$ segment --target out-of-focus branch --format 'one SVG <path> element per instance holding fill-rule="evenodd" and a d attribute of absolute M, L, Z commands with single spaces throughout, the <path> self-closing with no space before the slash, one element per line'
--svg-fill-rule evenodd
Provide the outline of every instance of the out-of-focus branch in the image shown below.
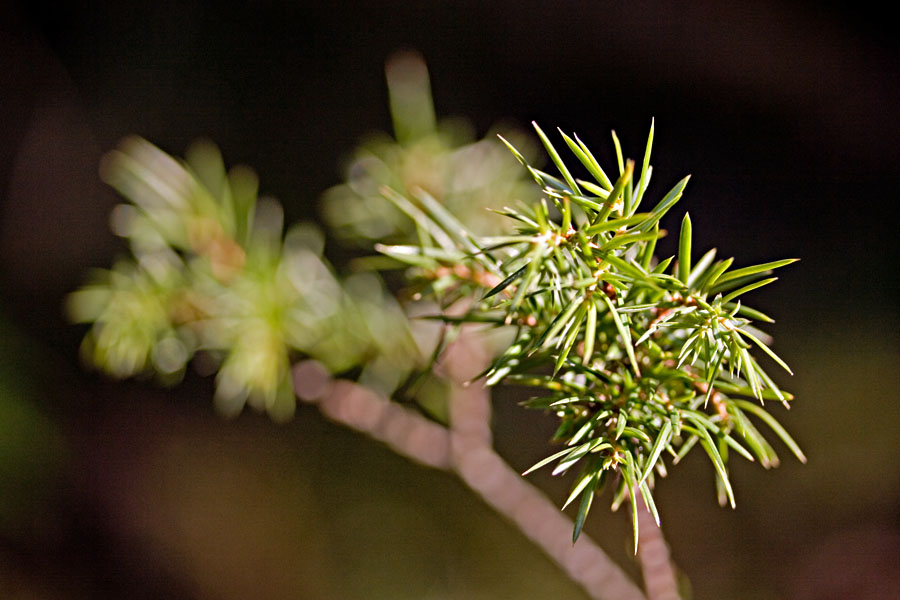
<path fill-rule="evenodd" d="M 450 404 L 451 457 L 454 469 L 463 481 L 489 505 L 516 525 L 520 531 L 541 549 L 593 598 L 610 600 L 643 599 L 644 595 L 596 543 L 582 535 L 574 545 L 569 541 L 574 524 L 548 498 L 513 469 L 493 449 L 490 427 L 491 409 L 489 390 L 481 380 L 467 385 L 473 375 L 483 370 L 490 359 L 475 337 L 463 335 L 445 351 L 442 367 L 452 384 Z"/>
<path fill-rule="evenodd" d="M 678 582 L 674 566 L 671 560 L 669 549 L 663 535 L 662 531 L 647 508 L 642 502 L 637 511 L 640 535 L 640 542 L 638 548 L 638 559 L 641 567 L 648 600 L 679 600 Z"/>
<path fill-rule="evenodd" d="M 452 466 L 450 455 L 450 433 L 445 427 L 430 421 L 415 412 L 385 398 L 362 386 L 346 380 L 332 380 L 326 369 L 316 361 L 305 361 L 295 365 L 293 372 L 296 393 L 301 400 L 316 404 L 324 415 L 332 420 L 364 433 L 385 444 L 400 455 L 427 466 L 448 471 Z"/>
<path fill-rule="evenodd" d="M 585 534 L 574 545 L 569 541 L 573 524 L 545 495 L 526 481 L 493 450 L 490 427 L 490 394 L 480 383 L 465 386 L 466 372 L 482 358 L 474 344 L 457 344 L 441 366 L 452 383 L 450 406 L 451 428 L 446 428 L 355 383 L 330 379 L 326 370 L 318 363 L 307 361 L 294 366 L 295 389 L 301 400 L 317 404 L 325 416 L 383 442 L 399 454 L 427 466 L 454 472 L 489 505 L 514 524 L 553 560 L 595 600 L 646 600 L 644 595 L 611 558 Z"/>

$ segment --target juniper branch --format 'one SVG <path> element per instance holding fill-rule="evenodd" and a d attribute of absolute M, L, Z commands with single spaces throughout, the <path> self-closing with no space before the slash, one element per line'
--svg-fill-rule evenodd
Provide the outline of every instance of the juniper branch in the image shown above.
<path fill-rule="evenodd" d="M 358 156 L 349 182 L 326 194 L 326 210 L 339 231 L 376 246 L 383 256 L 357 262 L 371 269 L 400 269 L 412 300 L 433 302 L 442 335 L 426 343 L 406 311 L 370 271 L 341 279 L 322 257 L 323 236 L 314 228 L 303 224 L 282 237 L 282 213 L 276 202 L 257 201 L 258 180 L 245 167 L 227 171 L 211 144 L 195 145 L 180 162 L 141 139 L 128 140 L 105 160 L 101 175 L 131 201 L 115 209 L 113 229 L 129 241 L 131 254 L 69 298 L 72 318 L 93 324 L 82 346 L 86 359 L 118 377 L 151 372 L 165 382 L 177 381 L 194 355 L 203 354 L 218 367 L 216 402 L 223 414 L 237 414 L 247 403 L 281 420 L 293 415 L 296 396 L 317 402 L 323 414 L 388 444 L 402 456 L 456 473 L 490 505 L 508 517 L 596 597 L 641 597 L 639 590 L 584 536 L 574 546 L 542 536 L 566 524 L 578 541 L 594 497 L 606 483 L 615 486 L 613 508 L 630 505 L 637 554 L 640 522 L 653 515 L 640 552 L 648 593 L 657 598 L 678 595 L 653 497 L 654 485 L 695 446 L 702 448 L 713 466 L 720 503 L 736 504 L 727 463 L 731 452 L 767 467 L 778 465 L 778 455 L 753 421 L 765 423 L 802 462 L 805 455 L 762 402 L 774 399 L 787 407 L 794 397 L 780 388 L 752 353 L 756 349 L 790 373 L 754 322 L 773 319 L 743 303 L 745 294 L 775 281 L 772 271 L 795 261 L 788 259 L 732 269 L 733 259 L 717 260 L 714 248 L 693 262 L 691 217 L 683 217 L 676 260 L 654 256 L 662 218 L 681 200 L 689 178 L 682 179 L 649 210 L 643 204 L 650 192 L 653 124 L 638 176 L 635 160 L 627 160 L 614 133 L 618 175 L 610 178 L 578 135 L 561 137 L 593 181 L 577 178 L 539 126 L 534 127 L 560 177 L 536 167 L 520 141 L 501 139 L 524 169 L 513 174 L 494 146 L 483 140 L 460 146 L 435 122 L 429 96 L 392 82 L 392 107 L 412 107 L 408 123 L 395 111 L 399 141 L 382 140 Z M 513 340 L 495 355 L 483 355 L 485 384 L 525 385 L 538 391 L 525 405 L 554 413 L 561 420 L 555 439 L 566 446 L 531 469 L 555 463 L 554 475 L 581 467 L 568 502 L 581 498 L 573 525 L 507 466 L 491 447 L 487 391 L 462 385 L 451 341 L 468 322 L 506 330 Z M 396 390 L 424 376 L 449 381 L 446 428 L 386 399 Z M 494 216 L 508 225 L 476 218 L 485 201 L 521 196 L 525 202 L 495 207 Z M 388 73 L 410 75 L 419 87 L 427 83 L 427 70 L 395 62 Z M 539 200 L 521 193 L 520 176 L 527 174 L 538 184 Z M 357 383 L 330 379 L 351 369 L 362 370 Z M 290 368 L 297 355 L 309 360 Z"/>

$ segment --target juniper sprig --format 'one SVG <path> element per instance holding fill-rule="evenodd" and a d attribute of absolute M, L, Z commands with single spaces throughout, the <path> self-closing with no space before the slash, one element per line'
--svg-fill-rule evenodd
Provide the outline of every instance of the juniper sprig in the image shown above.
<path fill-rule="evenodd" d="M 720 504 L 735 504 L 728 468 L 729 452 L 771 468 L 779 463 L 778 455 L 756 425 L 766 424 L 802 462 L 806 460 L 799 447 L 762 404 L 769 399 L 787 405 L 794 398 L 775 383 L 751 351 L 756 348 L 790 373 L 790 369 L 770 348 L 771 338 L 753 325 L 754 321 L 769 322 L 773 319 L 743 303 L 745 293 L 776 281 L 769 275 L 795 258 L 733 269 L 733 258 L 718 259 L 714 248 L 693 261 L 691 219 L 683 215 L 677 256 L 659 260 L 654 254 L 662 217 L 680 200 L 689 178 L 683 178 L 653 206 L 644 202 L 653 170 L 649 163 L 654 131 L 652 124 L 640 170 L 632 160 L 625 160 L 614 132 L 618 171 L 610 178 L 579 137 L 559 134 L 592 180 L 576 179 L 544 132 L 535 123 L 535 129 L 559 175 L 555 176 L 532 166 L 515 147 L 501 138 L 542 190 L 541 201 L 499 210 L 513 226 L 501 236 L 475 235 L 422 188 L 408 196 L 387 188 L 382 194 L 417 225 L 418 240 L 411 244 L 378 246 L 382 253 L 409 266 L 408 274 L 422 294 L 431 294 L 448 307 L 462 297 L 471 299 L 464 316 L 438 315 L 448 323 L 487 323 L 514 330 L 513 342 L 497 357 L 485 375 L 488 386 L 503 383 L 531 386 L 540 392 L 525 405 L 555 413 L 561 422 L 554 437 L 566 447 L 535 465 L 525 473 L 555 462 L 554 475 L 580 467 L 566 505 L 580 498 L 573 538 L 577 540 L 594 497 L 607 482 L 615 486 L 613 509 L 629 500 L 637 545 L 638 496 L 659 522 L 652 491 L 657 480 L 699 443 L 714 467 Z"/>

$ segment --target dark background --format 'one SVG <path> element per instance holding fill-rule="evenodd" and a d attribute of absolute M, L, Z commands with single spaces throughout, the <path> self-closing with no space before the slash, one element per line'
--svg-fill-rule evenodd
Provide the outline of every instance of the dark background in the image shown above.
<path fill-rule="evenodd" d="M 900 586 L 900 475 L 897 226 L 900 54 L 889 18 L 863 3 L 780 2 L 537 2 L 332 3 L 262 2 L 240 7 L 205 2 L 159 3 L 37 1 L 0 7 L 0 544 L 0 596 L 7 598 L 579 598 L 581 593 L 516 532 L 451 478 L 410 465 L 376 444 L 332 425 L 307 407 L 286 427 L 249 413 L 230 423 L 214 416 L 211 383 L 195 376 L 170 391 L 139 382 L 115 383 L 81 369 L 76 352 L 83 329 L 66 324 L 60 303 L 92 266 L 106 266 L 122 247 L 107 229 L 107 213 L 117 200 L 96 176 L 99 157 L 134 132 L 177 154 L 200 135 L 218 142 L 229 164 L 250 163 L 261 176 L 262 190 L 285 203 L 288 221 L 317 218 L 317 196 L 341 179 L 341 161 L 367 131 L 390 128 L 382 64 L 396 49 L 417 48 L 429 63 L 438 114 L 466 116 L 481 134 L 501 118 L 577 131 L 608 166 L 614 160 L 608 134 L 615 127 L 629 156 L 640 158 L 651 117 L 657 118 L 652 194 L 658 197 L 686 173 L 694 174 L 682 204 L 662 225 L 675 229 L 685 208 L 691 212 L 697 250 L 715 246 L 742 265 L 796 255 L 803 261 L 783 270 L 779 283 L 759 291 L 754 305 L 777 317 L 775 347 L 797 374 L 777 379 L 798 397 L 784 420 L 811 459 L 805 467 L 789 459 L 775 472 L 735 462 L 736 510 L 717 508 L 711 467 L 697 455 L 659 485 L 659 505 L 675 559 L 690 579 L 695 598 L 890 598 Z M 546 454 L 553 419 L 519 409 L 502 393 L 495 399 L 497 447 L 518 469 Z M 594 510 L 587 528 L 627 570 L 634 572 L 627 515 L 610 513 Z M 557 502 L 565 497 L 567 481 L 534 478 Z"/>

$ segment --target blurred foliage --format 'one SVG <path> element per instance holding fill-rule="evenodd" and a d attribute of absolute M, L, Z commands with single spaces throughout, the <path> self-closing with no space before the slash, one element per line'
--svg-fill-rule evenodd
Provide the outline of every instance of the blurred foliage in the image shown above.
<path fill-rule="evenodd" d="M 82 346 L 84 358 L 117 378 L 152 373 L 165 384 L 179 381 L 189 361 L 199 353 L 206 367 L 218 368 L 216 405 L 224 415 L 237 414 L 246 402 L 280 420 L 291 417 L 296 407 L 290 368 L 292 358 L 298 354 L 319 360 L 336 374 L 361 366 L 363 379 L 374 389 L 389 394 L 414 366 L 419 352 L 403 314 L 373 274 L 359 274 L 340 282 L 322 255 L 324 239 L 316 228 L 305 223 L 294 227 L 282 238 L 282 207 L 272 199 L 257 199 L 257 175 L 243 166 L 226 171 L 219 151 L 209 142 L 198 142 L 188 150 L 186 161 L 178 161 L 141 138 L 130 138 L 105 158 L 101 171 L 103 178 L 131 202 L 115 208 L 111 222 L 113 231 L 128 240 L 131 255 L 117 261 L 111 270 L 97 271 L 89 284 L 69 297 L 68 310 L 74 320 L 93 324 Z"/>
<path fill-rule="evenodd" d="M 389 188 L 410 197 L 416 190 L 424 190 L 472 230 L 480 234 L 490 234 L 506 227 L 504 219 L 491 210 L 519 201 L 537 199 L 537 194 L 515 161 L 496 139 L 498 132 L 516 142 L 530 158 L 537 154 L 532 139 L 512 127 L 497 126 L 481 140 L 476 140 L 471 125 L 460 119 L 436 121 L 427 68 L 419 55 L 409 52 L 396 54 L 388 63 L 386 69 L 395 137 L 376 133 L 354 151 L 346 171 L 346 182 L 325 191 L 322 206 L 325 218 L 339 238 L 349 243 L 370 247 L 373 241 L 399 243 L 411 240 L 415 234 L 415 223 L 385 197 L 384 189 Z"/>
<path fill-rule="evenodd" d="M 131 255 L 117 261 L 111 270 L 96 271 L 89 284 L 69 297 L 69 314 L 74 320 L 93 324 L 82 348 L 85 360 L 118 378 L 151 373 L 162 383 L 177 383 L 191 359 L 199 353 L 202 370 L 218 369 L 216 403 L 222 414 L 237 414 L 246 402 L 280 420 L 292 416 L 295 405 L 290 367 L 292 357 L 303 356 L 321 361 L 333 374 L 359 370 L 359 382 L 387 396 L 401 386 L 435 346 L 435 324 L 409 321 L 402 308 L 384 289 L 380 279 L 367 268 L 340 281 L 322 255 L 325 239 L 312 224 L 298 224 L 282 239 L 282 210 L 274 200 L 257 198 L 258 176 L 240 165 L 226 172 L 220 152 L 210 142 L 195 142 L 181 162 L 141 138 L 130 138 L 104 159 L 100 175 L 130 202 L 116 207 L 111 218 L 112 231 L 128 240 Z M 400 54 L 388 64 L 387 74 L 397 140 L 383 134 L 360 146 L 348 170 L 348 181 L 323 194 L 325 215 L 340 237 L 371 246 L 372 240 L 406 241 L 414 238 L 416 226 L 384 196 L 386 188 L 429 189 L 476 231 L 493 228 L 503 219 L 487 209 L 519 196 L 537 197 L 514 160 L 494 137 L 473 142 L 470 126 L 459 120 L 436 125 L 426 69 L 417 55 Z M 412 394 L 424 412 L 446 422 L 446 388 L 426 370 L 413 383 Z M 509 129 L 507 133 L 528 149 L 529 139 Z M 405 308 L 412 315 L 433 309 L 421 304 Z"/>

